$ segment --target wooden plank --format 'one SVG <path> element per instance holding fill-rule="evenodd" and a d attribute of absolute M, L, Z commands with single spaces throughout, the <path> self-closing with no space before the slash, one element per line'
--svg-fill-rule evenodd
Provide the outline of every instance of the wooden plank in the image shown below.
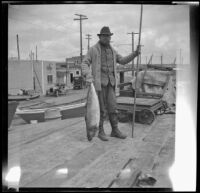
<path fill-rule="evenodd" d="M 158 99 L 144 98 L 137 98 L 136 103 L 136 105 L 141 105 L 146 106 L 144 105 L 151 106 L 158 102 L 159 101 Z M 133 105 L 134 103 L 134 98 L 130 97 L 117 97 L 117 103 L 120 104 L 129 104 Z"/>
<path fill-rule="evenodd" d="M 130 137 L 124 140 L 120 140 L 116 138 L 109 138 L 109 141 L 105 143 L 103 141 L 102 145 L 105 145 L 107 151 L 91 164 L 84 168 L 75 176 L 67 182 L 62 184 L 62 187 L 89 187 L 87 188 L 96 187 L 108 187 L 109 185 L 116 176 L 119 171 L 124 165 L 130 157 L 136 155 L 138 148 L 139 143 L 144 137 L 151 129 L 155 123 L 150 126 L 145 126 L 141 124 L 136 124 L 134 139 L 130 138 L 131 134 L 130 124 L 126 123 L 126 124 L 119 123 L 119 127 L 121 131 Z M 108 128 L 106 126 L 105 131 L 107 133 Z"/>
<path fill-rule="evenodd" d="M 140 92 L 137 92 L 137 98 L 152 98 L 157 99 L 158 97 L 158 99 L 162 97 L 164 95 L 160 94 L 154 93 Z"/>
<path fill-rule="evenodd" d="M 109 148 L 106 153 L 105 153 L 100 156 L 93 162 L 88 166 L 82 169 L 78 174 L 68 181 L 62 184 L 62 187 L 84 187 L 88 188 L 97 187 L 103 187 L 103 188 L 107 187 L 117 174 L 120 168 L 124 167 L 123 166 L 129 158 L 130 156 L 130 152 L 135 152 L 137 148 L 137 140 L 132 140 L 134 139 L 128 138 L 124 141 L 113 138 L 112 140 L 111 138 L 107 144 L 107 148 L 109 145 Z"/>
<path fill-rule="evenodd" d="M 139 98 L 150 98 L 159 99 L 164 95 L 160 94 L 154 93 L 141 92 L 137 92 L 136 97 Z M 120 97 L 133 97 L 134 95 L 134 90 L 128 89 L 126 90 L 120 90 Z"/>
<path fill-rule="evenodd" d="M 108 187 L 111 181 L 113 180 L 129 158 L 136 158 L 138 165 L 140 162 L 146 166 L 142 168 L 148 169 L 152 165 L 156 151 L 154 151 L 155 144 L 161 145 L 161 143 L 146 141 L 146 142 L 142 140 L 148 135 L 153 132 L 160 137 L 159 130 L 163 135 L 161 136 L 166 136 L 167 128 L 167 124 L 171 124 L 174 116 L 164 116 L 166 118 L 158 117 L 158 121 L 166 121 L 163 123 L 155 122 L 150 126 L 146 126 L 139 124 L 137 124 L 136 130 L 134 138 L 129 138 L 122 140 L 110 137 L 108 142 L 104 142 L 95 137 L 91 143 L 87 141 L 84 122 L 82 121 L 76 124 L 70 125 L 72 126 L 67 125 L 68 120 L 62 120 L 62 126 L 66 125 L 66 129 L 62 129 L 59 131 L 50 133 L 44 137 L 29 143 L 23 143 L 17 153 L 17 147 L 10 150 L 16 150 L 14 155 L 11 151 L 8 158 L 14 161 L 16 153 L 18 157 L 18 162 L 23 172 L 20 184 L 21 186 L 36 185 L 35 181 L 41 186 L 51 186 L 51 182 L 60 187 Z M 127 133 L 131 136 L 131 125 L 127 123 L 123 124 L 119 123 L 119 127 L 121 131 Z M 68 168 L 68 175 L 57 175 L 57 170 L 63 168 Z M 105 133 L 109 135 L 111 130 L 109 122 L 105 122 Z M 145 146 L 141 145 L 145 143 L 148 147 L 149 152 L 145 152 Z M 159 147 L 155 147 L 159 152 Z M 41 179 L 41 183 L 39 183 L 38 179 Z M 139 150 L 143 147 L 143 151 Z M 163 128 L 159 126 L 164 125 Z"/>
<path fill-rule="evenodd" d="M 142 141 L 139 141 L 138 147 L 138 151 L 132 159 L 131 161 L 126 167 L 122 168 L 121 172 L 117 175 L 116 179 L 111 183 L 109 187 L 114 188 L 125 188 L 136 187 L 137 179 L 137 177 L 141 174 L 139 173 L 144 173 L 147 171 L 151 171 L 154 166 L 156 160 L 159 155 L 159 154 L 167 140 L 173 125 L 173 123 L 172 123 L 167 126 L 166 124 L 162 129 L 162 134 L 161 136 L 159 132 L 160 130 L 159 124 L 155 124 L 149 132 L 151 135 L 153 131 L 153 134 L 154 138 L 161 138 L 159 143 L 156 141 L 150 140 L 149 142 L 148 139 L 149 139 L 149 135 L 145 136 Z M 130 171 L 129 175 L 123 175 L 124 168 L 129 170 Z M 165 122 L 168 122 L 167 118 L 166 120 L 165 118 Z M 148 142 L 142 142 L 147 140 Z M 159 123 L 161 122 L 156 122 Z"/>
<path fill-rule="evenodd" d="M 33 124 L 28 124 L 12 127 L 12 130 L 9 130 L 8 141 L 9 139 L 9 149 L 14 148 L 15 148 L 20 145 L 26 143 L 30 143 L 28 142 L 33 141 L 43 137 L 50 134 L 51 133 L 60 131 L 62 129 L 67 129 L 69 130 L 71 125 L 81 122 L 83 122 L 83 118 L 77 118 L 77 119 L 57 120 L 48 122 Z"/>
<path fill-rule="evenodd" d="M 45 137 L 39 139 L 28 143 L 24 143 L 22 146 L 9 150 L 9 162 L 14 162 L 13 166 L 18 162 L 23 170 L 23 174 L 21 180 L 21 186 L 25 186 L 27 183 L 31 183 L 35 179 L 54 168 L 60 165 L 67 160 L 69 160 L 73 163 L 74 159 L 72 158 L 92 145 L 93 145 L 94 141 L 91 144 L 87 141 L 85 133 L 85 126 L 82 121 L 81 123 L 72 125 L 71 126 L 66 124 L 68 128 L 50 134 Z M 144 129 L 148 128 L 142 125 L 139 125 L 137 136 L 140 129 L 141 133 Z M 106 127 L 105 131 L 110 133 L 110 127 L 108 130 Z M 98 138 L 94 138 L 95 140 L 100 141 Z M 66 121 L 61 121 L 67 123 L 68 121 L 67 119 Z M 110 126 L 109 122 L 104 125 L 109 125 Z M 102 145 L 104 145 L 104 143 L 99 142 Z M 128 129 L 127 126 L 124 128 Z M 93 149 L 96 150 L 95 146 Z M 117 139 L 116 140 L 114 143 L 116 143 Z"/>
<path fill-rule="evenodd" d="M 97 143 L 91 143 L 91 146 L 90 146 L 79 153 L 78 153 L 69 160 L 64 163 L 57 166 L 51 170 L 35 180 L 25 185 L 25 187 L 60 187 L 61 185 L 62 184 L 69 180 L 73 177 L 83 168 L 94 161 L 96 159 L 102 154 L 105 152 L 105 147 Z M 61 173 L 59 173 L 59 169 L 68 169 L 68 173 L 65 175 Z"/>
<path fill-rule="evenodd" d="M 161 65 L 154 65 L 148 64 L 147 67 L 150 68 L 161 70 L 166 71 L 170 71 L 174 69 L 172 67 L 168 67 Z"/>
<path fill-rule="evenodd" d="M 75 155 L 91 145 L 93 145 L 87 141 L 85 129 L 85 125 L 79 123 L 79 124 L 72 125 L 68 128 L 57 132 L 54 132 L 30 143 L 26 143 L 19 147 L 19 146 L 13 149 L 8 149 L 8 158 L 9 166 L 20 164 L 20 166 L 23 171 L 22 177 L 20 182 L 22 186 L 28 183 L 42 175 L 50 170 L 56 166 L 63 163 L 64 161 L 69 160 Z"/>
<path fill-rule="evenodd" d="M 172 165 L 174 161 L 175 155 L 175 148 L 174 150 L 175 144 L 175 138 L 174 131 L 171 130 L 168 138 L 164 145 L 163 145 L 157 158 L 152 169 L 152 173 L 155 177 L 157 180 L 156 184 L 155 185 L 156 188 L 161 188 L 165 187 L 168 188 L 172 188 L 172 182 L 169 175 L 169 169 Z"/>
<path fill-rule="evenodd" d="M 66 162 L 70 173 L 67 177 L 67 181 L 71 178 L 81 170 L 84 166 L 89 164 L 91 162 L 86 158 L 94 159 L 97 157 L 92 154 L 96 154 L 98 156 L 102 154 L 102 150 L 108 151 L 110 147 L 113 148 L 118 142 L 123 141 L 116 139 L 110 138 L 114 140 L 110 142 L 110 145 L 101 141 L 96 137 L 91 143 L 87 142 L 85 135 L 85 130 L 84 126 L 77 128 L 78 125 L 75 125 L 71 127 L 72 132 L 63 131 L 62 133 L 57 132 L 48 136 L 48 137 L 41 139 L 31 143 L 25 144 L 18 150 L 18 155 L 23 172 L 21 183 L 22 186 L 32 186 L 34 185 L 33 181 L 39 179 L 41 175 L 45 175 L 54 171 L 56 167 L 57 169 L 65 167 L 62 164 Z M 150 128 L 144 125 L 136 124 L 139 126 L 136 130 L 135 135 L 138 139 L 144 130 L 148 130 Z M 119 124 L 120 129 L 124 132 L 130 132 L 127 124 Z M 62 174 L 60 178 L 57 174 L 56 176 L 56 180 L 54 184 L 59 185 L 60 182 L 62 182 Z M 105 124 L 105 132 L 110 133 L 110 125 L 107 121 Z M 47 175 L 49 180 L 40 184 L 40 186 L 45 185 L 49 185 L 46 183 L 51 180 L 51 175 Z M 93 146 L 93 148 L 89 148 L 94 144 L 98 144 L 98 146 Z M 11 154 L 13 156 L 8 158 L 10 159 L 15 155 Z M 90 155 L 85 158 L 84 155 Z M 125 125 L 122 129 L 121 125 Z M 90 169 L 87 171 L 90 172 Z M 61 178 L 61 181 L 58 179 Z"/>
<path fill-rule="evenodd" d="M 80 139 L 81 140 L 85 140 L 86 142 L 86 132 L 82 122 L 78 122 L 78 123 L 71 124 L 69 127 L 55 128 L 51 128 L 56 130 L 51 131 L 47 130 L 47 132 L 43 132 L 35 135 L 36 136 L 31 136 L 30 132 L 26 135 L 21 134 L 15 135 L 16 139 L 15 139 L 18 143 L 10 145 L 11 138 L 9 138 L 10 140 L 9 139 L 8 153 L 11 154 L 11 158 L 12 156 L 12 154 L 16 154 L 19 153 L 19 149 L 22 155 L 26 153 L 28 153 L 29 149 L 31 150 L 37 149 L 37 146 L 44 145 L 48 143 L 53 143 L 60 139 L 61 138 L 65 137 L 69 138 L 71 136 L 76 135 L 81 133 L 84 134 Z"/>
<path fill-rule="evenodd" d="M 163 87 L 166 83 L 165 81 L 160 81 L 153 79 L 145 79 L 145 77 L 142 83 L 144 84 L 148 84 L 154 86 L 159 86 Z"/>
<path fill-rule="evenodd" d="M 137 178 L 141 173 L 141 170 L 137 168 L 137 166 L 135 164 L 135 159 L 130 158 L 128 161 L 122 169 L 118 174 L 114 180 L 109 184 L 108 188 L 113 188 L 128 187 L 132 187 L 132 185 L 136 182 Z"/>

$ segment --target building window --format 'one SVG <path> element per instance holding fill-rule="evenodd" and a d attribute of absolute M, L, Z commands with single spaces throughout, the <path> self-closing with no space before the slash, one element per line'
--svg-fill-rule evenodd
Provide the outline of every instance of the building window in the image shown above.
<path fill-rule="evenodd" d="M 73 73 L 70 73 L 70 81 L 72 84 L 73 80 Z"/>
<path fill-rule="evenodd" d="M 76 75 L 79 75 L 79 71 L 76 71 Z"/>
<path fill-rule="evenodd" d="M 53 75 L 47 75 L 47 82 L 48 84 L 52 84 L 53 82 Z"/>

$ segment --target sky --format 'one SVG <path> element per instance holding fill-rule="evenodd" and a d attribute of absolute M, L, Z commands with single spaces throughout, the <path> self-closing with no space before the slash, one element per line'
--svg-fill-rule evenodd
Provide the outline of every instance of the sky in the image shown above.
<path fill-rule="evenodd" d="M 64 62 L 66 58 L 80 55 L 80 20 L 75 20 L 80 17 L 74 14 L 80 14 L 85 15 L 88 19 L 82 21 L 82 36 L 83 54 L 86 54 L 88 45 L 87 34 L 91 34 L 90 46 L 96 44 L 99 40 L 97 35 L 103 26 L 108 26 L 113 34 L 111 41 L 112 45 L 117 52 L 123 56 L 130 54 L 132 50 L 132 39 L 131 32 L 138 33 L 139 31 L 141 5 L 137 4 L 56 4 L 22 5 L 9 5 L 8 16 L 8 57 L 18 57 L 16 36 L 18 33 L 19 41 L 20 59 L 30 59 L 29 55 L 31 51 L 35 53 L 37 48 L 37 59 L 42 60 L 59 61 Z M 141 42 L 142 48 L 141 52 L 142 64 L 148 62 L 153 53 L 153 63 L 161 63 L 161 54 L 163 63 L 172 63 L 176 57 L 176 63 L 189 64 L 190 53 L 189 24 L 189 5 L 159 5 L 145 4 L 143 7 L 141 35 Z M 137 47 L 139 35 L 134 35 L 134 46 Z"/>

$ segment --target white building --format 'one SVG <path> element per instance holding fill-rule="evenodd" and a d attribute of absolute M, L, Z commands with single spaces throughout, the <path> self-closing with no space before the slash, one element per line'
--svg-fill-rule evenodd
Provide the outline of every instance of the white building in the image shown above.
<path fill-rule="evenodd" d="M 16 94 L 21 89 L 30 90 L 34 90 L 38 91 L 42 94 L 46 94 L 46 90 L 47 90 L 55 85 L 57 81 L 56 72 L 56 63 L 58 62 L 46 61 L 40 61 L 20 60 L 8 60 L 8 93 L 11 94 Z"/>

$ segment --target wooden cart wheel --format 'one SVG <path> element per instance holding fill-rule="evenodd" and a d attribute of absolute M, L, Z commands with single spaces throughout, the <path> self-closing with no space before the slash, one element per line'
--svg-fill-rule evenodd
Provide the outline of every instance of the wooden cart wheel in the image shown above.
<path fill-rule="evenodd" d="M 139 112 L 138 113 L 138 121 L 143 124 L 150 124 L 155 120 L 155 116 L 154 112 L 148 109 L 144 109 Z"/>

